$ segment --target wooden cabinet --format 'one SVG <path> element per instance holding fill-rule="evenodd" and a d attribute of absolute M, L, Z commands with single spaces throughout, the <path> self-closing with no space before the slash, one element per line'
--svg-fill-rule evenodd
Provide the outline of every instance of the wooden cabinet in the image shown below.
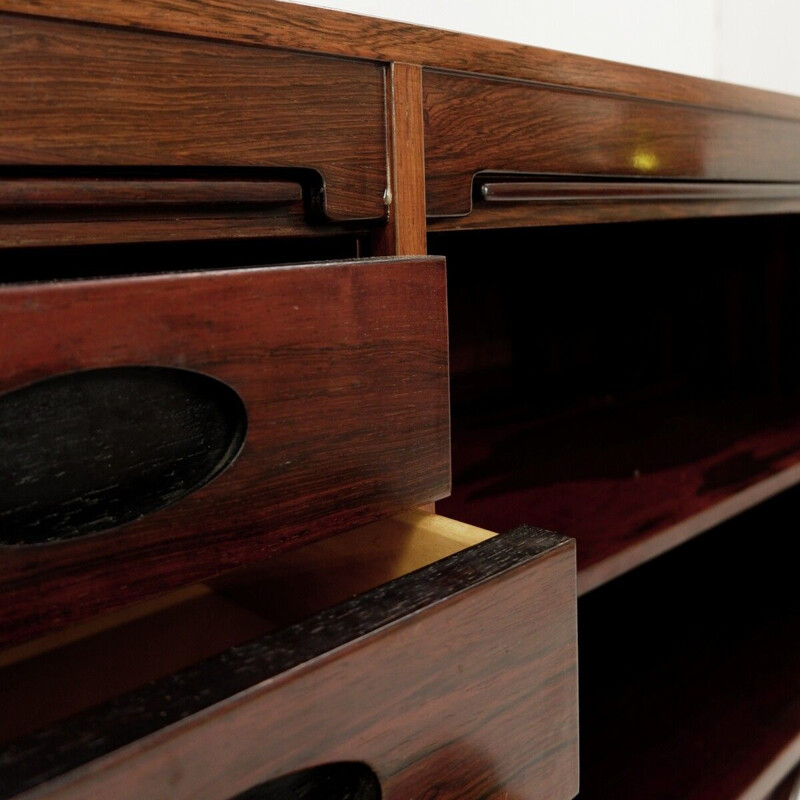
<path fill-rule="evenodd" d="M 270 0 L 216 2 L 0 0 L 0 437 L 0 620 L 0 797 L 73 798 L 93 796 L 285 800 L 292 798 L 566 800 L 584 798 L 758 800 L 792 791 L 789 775 L 800 759 L 800 613 L 789 551 L 800 467 L 797 215 L 800 211 L 800 99 Z"/>

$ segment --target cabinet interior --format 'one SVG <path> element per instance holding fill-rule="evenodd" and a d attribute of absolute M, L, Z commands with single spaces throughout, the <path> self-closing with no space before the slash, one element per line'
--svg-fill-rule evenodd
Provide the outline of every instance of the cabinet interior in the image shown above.
<path fill-rule="evenodd" d="M 0 267 L 0 284 L 53 280 L 98 278 L 187 271 L 234 269 L 262 265 L 351 259 L 361 256 L 362 234 L 341 232 L 320 236 L 225 239 L 52 246 L 3 249 Z"/>
<path fill-rule="evenodd" d="M 800 498 L 800 441 L 800 257 L 793 216 L 432 234 L 429 252 L 447 255 L 452 377 L 453 494 L 436 506 L 444 514 L 501 532 L 527 521 L 578 539 L 582 800 L 602 797 L 701 800 L 754 800 L 766 797 L 800 759 L 800 604 L 791 550 L 794 518 Z"/>
<path fill-rule="evenodd" d="M 647 797 L 653 800 L 728 800 L 766 797 L 800 759 L 800 597 L 793 543 L 794 524 L 800 492 L 797 487 L 742 514 L 707 533 L 580 599 L 579 606 L 582 799 Z"/>
<path fill-rule="evenodd" d="M 430 235 L 430 253 L 447 255 L 452 389 L 453 494 L 436 506 L 443 514 L 500 532 L 527 522 L 577 538 L 580 591 L 587 591 L 800 480 L 800 319 L 795 312 L 800 295 L 800 255 L 793 216 L 661 222 Z"/>

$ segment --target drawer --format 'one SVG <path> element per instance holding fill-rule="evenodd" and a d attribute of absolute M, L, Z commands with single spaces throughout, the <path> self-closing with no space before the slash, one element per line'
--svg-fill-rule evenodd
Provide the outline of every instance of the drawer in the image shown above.
<path fill-rule="evenodd" d="M 279 556 L 262 568 L 228 576 L 214 585 L 215 613 L 206 612 L 211 648 L 253 635 L 259 618 L 266 633 L 123 695 L 5 744 L 0 775 L 1 796 L 7 799 L 38 785 L 31 797 L 77 798 L 94 797 L 212 800 L 258 797 L 294 799 L 298 797 L 469 800 L 490 797 L 568 799 L 577 793 L 576 583 L 573 541 L 535 528 L 522 528 L 499 536 L 431 514 L 408 512 Z M 181 603 L 198 602 L 198 596 L 175 600 L 172 625 L 163 623 L 168 604 L 120 630 L 111 625 L 68 642 L 38 643 L 38 652 L 6 655 L 0 688 L 17 681 L 14 693 L 5 688 L 4 739 L 14 725 L 15 705 L 38 706 L 39 716 L 19 715 L 16 725 L 41 725 L 55 714 L 74 714 L 76 707 L 65 707 L 90 673 L 104 676 L 80 702 L 89 707 L 129 684 L 175 667 L 175 655 L 185 648 L 188 612 L 181 617 Z M 153 657 L 143 673 L 125 676 L 144 642 Z M 298 788 L 323 785 L 326 791 L 300 795 Z M 194 645 L 188 658 L 207 656 Z"/>
<path fill-rule="evenodd" d="M 36 174 L 35 169 L 46 166 L 49 177 L 80 175 L 85 179 L 119 175 L 114 170 L 138 167 L 158 168 L 163 177 L 191 178 L 199 168 L 237 168 L 236 178 L 262 179 L 263 169 L 310 171 L 322 181 L 324 209 L 329 218 L 343 220 L 384 218 L 387 158 L 383 68 L 380 64 L 196 39 L 0 14 L 0 160 L 7 175 Z"/>
<path fill-rule="evenodd" d="M 430 217 L 465 216 L 472 209 L 473 177 L 479 173 L 561 176 L 582 176 L 719 182 L 796 182 L 800 180 L 800 122 L 592 92 L 584 92 L 526 82 L 449 73 L 430 69 L 424 71 L 423 97 L 425 117 L 427 212 Z M 741 196 L 753 199 L 765 198 L 745 185 Z M 779 193 L 766 199 L 786 202 L 786 195 Z M 796 206 L 799 193 L 796 187 L 789 193 Z M 728 196 L 711 193 L 711 200 L 726 200 Z M 625 198 L 638 200 L 635 192 Z M 665 200 L 663 192 L 654 199 Z"/>
<path fill-rule="evenodd" d="M 0 618 L 0 643 L 19 641 L 112 607 L 176 587 L 446 495 L 449 490 L 449 417 L 445 272 L 442 258 L 388 259 L 0 286 L 0 434 L 5 446 L 0 478 L 0 587 L 4 600 Z"/>

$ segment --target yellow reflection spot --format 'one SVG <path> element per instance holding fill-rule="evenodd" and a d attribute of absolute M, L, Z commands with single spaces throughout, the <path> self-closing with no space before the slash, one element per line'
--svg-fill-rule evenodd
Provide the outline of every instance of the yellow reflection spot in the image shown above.
<path fill-rule="evenodd" d="M 651 172 L 656 170 L 659 165 L 659 160 L 656 154 L 649 150 L 640 149 L 634 152 L 632 159 L 632 163 L 635 169 L 641 172 Z"/>

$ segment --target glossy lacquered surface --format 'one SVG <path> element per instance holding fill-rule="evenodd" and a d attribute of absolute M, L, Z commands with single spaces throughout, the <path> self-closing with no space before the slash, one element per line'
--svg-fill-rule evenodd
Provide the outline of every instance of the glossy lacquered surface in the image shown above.
<path fill-rule="evenodd" d="M 196 403 L 183 392 L 158 391 L 159 402 L 126 410 L 126 404 L 154 393 L 140 391 L 151 374 L 136 373 L 129 391 L 114 391 L 105 402 L 78 389 L 66 395 L 61 391 L 70 378 L 40 384 L 30 415 L 41 407 L 42 425 L 28 417 L 23 428 L 39 432 L 30 452 L 51 453 L 54 461 L 34 458 L 20 479 L 42 489 L 30 502 L 81 510 L 82 518 L 114 496 L 113 515 L 103 532 L 48 544 L 7 547 L 0 552 L 0 587 L 4 593 L 0 641 L 7 643 L 76 621 L 92 613 L 205 577 L 391 512 L 442 497 L 449 489 L 448 371 L 444 263 L 435 259 L 392 259 L 285 267 L 11 286 L 0 289 L 2 348 L 0 359 L 0 388 L 13 401 L 15 391 L 43 380 L 111 367 L 157 367 L 193 371 L 228 386 L 245 407 L 246 432 L 239 456 L 209 483 L 177 502 L 180 473 L 211 440 L 191 434 Z M 143 484 L 151 470 L 175 475 L 164 479 L 164 492 L 177 493 L 165 509 L 123 508 L 153 495 Z M 185 446 L 161 448 L 163 417 L 176 419 L 174 439 L 184 438 Z M 75 418 L 99 428 L 83 448 L 67 438 L 80 435 Z M 72 482 L 55 496 L 43 472 L 52 468 Z M 136 419 L 141 434 L 130 446 L 141 453 L 141 469 L 133 469 L 123 438 L 134 436 Z M 13 418 L 5 426 L 14 442 Z M 96 523 L 73 534 L 97 531 Z"/>
<path fill-rule="evenodd" d="M 580 88 L 787 118 L 800 119 L 800 101 L 795 97 L 718 82 L 480 37 L 275 0 L 203 0 L 201 13 L 195 0 L 144 0 L 138 3 L 74 0 L 67 6 L 58 0 L 1 0 L 0 9 L 65 19 L 80 19 L 100 24 L 160 31 L 297 50 L 328 53 L 371 60 L 422 65 Z"/>
<path fill-rule="evenodd" d="M 83 166 L 306 168 L 318 172 L 325 184 L 324 210 L 333 219 L 381 218 L 385 215 L 386 161 L 386 131 L 384 119 L 384 70 L 381 65 L 188 39 L 2 15 L 0 21 L 0 161 L 3 165 L 64 167 Z"/>
<path fill-rule="evenodd" d="M 433 217 L 467 215 L 472 208 L 472 177 L 481 171 L 721 181 L 796 182 L 800 179 L 800 151 L 797 121 L 720 112 L 674 104 L 646 102 L 633 98 L 565 90 L 528 83 L 425 70 L 423 79 L 428 216 Z"/>

